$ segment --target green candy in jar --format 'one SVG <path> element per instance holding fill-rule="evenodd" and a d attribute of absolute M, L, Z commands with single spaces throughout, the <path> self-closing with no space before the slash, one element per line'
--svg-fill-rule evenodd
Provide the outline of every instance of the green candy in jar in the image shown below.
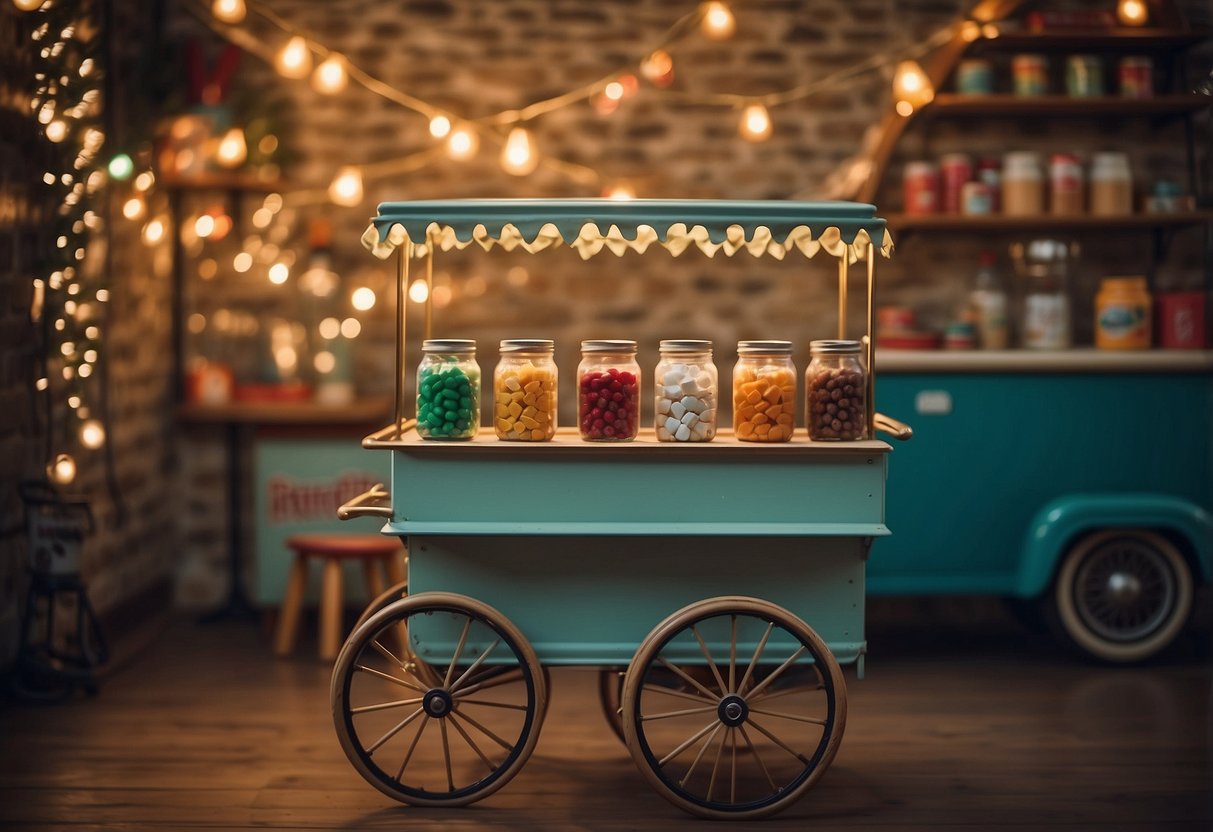
<path fill-rule="evenodd" d="M 423 345 L 424 356 L 418 369 L 417 382 L 417 430 L 422 439 L 455 440 L 469 440 L 475 436 L 479 427 L 480 371 L 475 359 L 475 341 L 459 339 L 435 339 L 425 341 Z"/>

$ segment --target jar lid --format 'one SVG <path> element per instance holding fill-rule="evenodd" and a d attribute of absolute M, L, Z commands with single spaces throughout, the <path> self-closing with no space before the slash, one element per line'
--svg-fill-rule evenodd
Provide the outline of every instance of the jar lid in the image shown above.
<path fill-rule="evenodd" d="M 554 350 L 554 341 L 550 339 L 505 339 L 500 342 L 499 352 L 503 353 L 522 352 L 541 352 L 545 351 L 550 352 Z"/>
<path fill-rule="evenodd" d="M 851 355 L 856 355 L 860 353 L 862 348 L 861 342 L 853 340 L 828 339 L 810 341 L 810 352 L 815 355 L 830 355 L 834 354 Z"/>
<path fill-rule="evenodd" d="M 677 353 L 708 352 L 712 351 L 713 346 L 713 342 L 709 340 L 681 339 L 671 339 L 659 341 L 659 350 L 664 353 L 668 352 Z"/>
<path fill-rule="evenodd" d="M 792 342 L 783 340 L 746 340 L 738 342 L 737 349 L 739 355 L 754 354 L 792 354 Z"/>
<path fill-rule="evenodd" d="M 634 353 L 637 349 L 637 342 L 633 340 L 583 340 L 581 343 L 582 352 L 623 353 L 630 352 Z"/>
<path fill-rule="evenodd" d="M 474 353 L 476 349 L 476 341 L 472 339 L 428 339 L 423 341 L 422 348 L 424 352 L 431 353 Z"/>

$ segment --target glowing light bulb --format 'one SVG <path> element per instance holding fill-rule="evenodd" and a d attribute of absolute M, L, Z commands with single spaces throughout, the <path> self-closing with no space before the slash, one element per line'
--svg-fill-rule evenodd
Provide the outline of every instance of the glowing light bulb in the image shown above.
<path fill-rule="evenodd" d="M 124 217 L 130 220 L 136 220 L 142 217 L 145 212 L 145 204 L 142 198 L 138 197 L 130 197 L 123 205 L 122 212 Z"/>
<path fill-rule="evenodd" d="M 166 229 L 164 221 L 156 217 L 144 226 L 142 233 L 143 241 L 149 246 L 157 244 L 164 238 Z"/>
<path fill-rule="evenodd" d="M 197 218 L 194 224 L 194 230 L 197 236 L 204 239 L 210 236 L 215 231 L 215 218 L 208 214 L 203 214 Z"/>
<path fill-rule="evenodd" d="M 337 318 L 330 317 L 322 320 L 318 326 L 318 330 L 322 338 L 327 340 L 331 340 L 339 336 L 341 332 L 341 323 Z"/>
<path fill-rule="evenodd" d="M 336 366 L 336 359 L 333 353 L 325 350 L 316 353 L 313 360 L 313 365 L 316 371 L 321 374 L 326 374 L 332 372 Z"/>
<path fill-rule="evenodd" d="M 619 81 L 614 81 L 607 84 L 603 91 L 605 97 L 613 101 L 620 101 L 624 96 L 624 87 Z"/>
<path fill-rule="evenodd" d="M 475 131 L 467 126 L 462 125 L 453 129 L 448 138 L 447 143 L 448 155 L 453 159 L 459 161 L 467 160 L 475 155 L 479 146 L 479 138 Z"/>
<path fill-rule="evenodd" d="M 272 265 L 268 271 L 268 277 L 271 283 L 278 285 L 285 283 L 289 277 L 289 268 L 285 263 L 277 262 Z"/>
<path fill-rule="evenodd" d="M 348 81 L 345 58 L 336 53 L 331 53 L 316 69 L 312 76 L 312 86 L 319 92 L 329 95 L 337 94 L 346 88 Z"/>
<path fill-rule="evenodd" d="M 66 453 L 60 453 L 47 466 L 47 477 L 53 482 L 60 485 L 67 485 L 74 481 L 77 471 L 75 459 Z"/>
<path fill-rule="evenodd" d="M 251 267 L 253 262 L 253 258 L 251 254 L 247 252 L 239 252 L 233 259 L 233 269 L 238 273 L 246 273 Z"/>
<path fill-rule="evenodd" d="M 734 33 L 736 26 L 735 18 L 727 5 L 722 2 L 709 2 L 702 5 L 702 30 L 705 36 L 714 40 L 721 40 L 726 39 Z"/>
<path fill-rule="evenodd" d="M 55 143 L 59 143 L 66 137 L 67 131 L 67 124 L 61 120 L 53 120 L 46 127 L 45 133 L 48 140 Z"/>
<path fill-rule="evenodd" d="M 350 207 L 359 205 L 363 198 L 363 184 L 361 170 L 355 166 L 345 166 L 340 169 L 328 189 L 328 194 L 331 201 L 339 205 Z"/>
<path fill-rule="evenodd" d="M 604 195 L 609 199 L 615 201 L 629 201 L 635 199 L 635 193 L 633 188 L 625 183 L 619 183 L 606 190 Z"/>
<path fill-rule="evenodd" d="M 135 178 L 134 187 L 136 190 L 141 192 L 149 190 L 154 183 L 155 179 L 154 175 L 149 171 L 144 171 Z"/>
<path fill-rule="evenodd" d="M 673 61 L 669 53 L 659 48 L 653 52 L 642 61 L 640 69 L 643 76 L 652 83 L 664 86 L 661 82 L 668 77 L 672 81 Z"/>
<path fill-rule="evenodd" d="M 429 298 L 429 290 L 425 280 L 417 279 L 410 284 L 408 292 L 409 299 L 415 303 L 423 303 Z"/>
<path fill-rule="evenodd" d="M 1148 20 L 1148 10 L 1144 0 L 1119 0 L 1116 11 L 1118 18 L 1122 24 L 1129 26 L 1143 26 Z"/>
<path fill-rule="evenodd" d="M 508 173 L 518 176 L 526 175 L 534 171 L 538 164 L 538 158 L 533 139 L 529 131 L 522 127 L 514 127 L 509 134 L 501 155 L 501 163 L 504 170 Z"/>
<path fill-rule="evenodd" d="M 43 5 L 44 0 L 12 0 L 17 9 L 23 11 L 35 11 Z"/>
<path fill-rule="evenodd" d="M 429 121 L 429 131 L 431 136 L 436 139 L 440 139 L 444 138 L 450 133 L 452 125 L 450 119 L 444 115 L 436 115 Z"/>
<path fill-rule="evenodd" d="M 374 307 L 376 300 L 376 296 L 374 291 L 368 287 L 361 287 L 353 291 L 351 298 L 351 304 L 357 311 L 367 311 Z"/>
<path fill-rule="evenodd" d="M 973 20 L 967 20 L 961 25 L 960 32 L 961 38 L 967 42 L 975 42 L 981 35 L 981 25 L 977 22 Z"/>
<path fill-rule="evenodd" d="M 214 0 L 212 7 L 212 14 L 218 20 L 227 24 L 237 24 L 243 21 L 246 15 L 246 8 L 244 0 Z"/>
<path fill-rule="evenodd" d="M 917 61 L 901 61 L 896 68 L 893 81 L 893 96 L 897 103 L 896 110 L 901 116 L 907 116 L 915 110 L 929 103 L 934 99 L 934 87 Z"/>
<path fill-rule="evenodd" d="M 247 147 L 244 132 L 240 127 L 232 127 L 224 135 L 219 144 L 217 151 L 217 159 L 220 165 L 229 168 L 235 168 L 242 164 L 247 158 Z"/>
<path fill-rule="evenodd" d="M 124 181 L 132 175 L 134 169 L 134 165 L 131 158 L 128 154 L 122 153 L 113 157 L 108 165 L 108 171 L 111 178 L 120 181 Z"/>
<path fill-rule="evenodd" d="M 293 36 L 276 58 L 276 67 L 281 75 L 289 78 L 298 79 L 306 77 L 312 69 L 312 54 L 305 40 L 299 36 Z"/>
<path fill-rule="evenodd" d="M 361 323 L 355 318 L 350 317 L 343 320 L 340 326 L 340 334 L 349 339 L 357 338 L 361 331 Z"/>
<path fill-rule="evenodd" d="M 739 131 L 742 137 L 752 142 L 760 142 L 770 138 L 772 131 L 772 123 L 765 105 L 759 104 L 751 104 L 744 109 L 740 124 Z"/>
<path fill-rule="evenodd" d="M 96 449 L 102 446 L 105 442 L 106 434 L 103 425 L 97 420 L 91 419 L 86 421 L 81 425 L 80 432 L 80 440 L 83 446 L 90 449 Z"/>

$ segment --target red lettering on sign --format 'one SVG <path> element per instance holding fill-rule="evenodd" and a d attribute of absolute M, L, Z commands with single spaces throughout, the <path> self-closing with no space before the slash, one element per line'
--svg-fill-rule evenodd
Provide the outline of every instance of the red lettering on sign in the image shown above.
<path fill-rule="evenodd" d="M 335 519 L 337 507 L 370 488 L 377 481 L 369 475 L 359 472 L 346 472 L 332 480 L 309 481 L 297 480 L 284 475 L 273 475 L 267 481 L 268 511 L 268 521 L 273 524 L 324 519 Z"/>

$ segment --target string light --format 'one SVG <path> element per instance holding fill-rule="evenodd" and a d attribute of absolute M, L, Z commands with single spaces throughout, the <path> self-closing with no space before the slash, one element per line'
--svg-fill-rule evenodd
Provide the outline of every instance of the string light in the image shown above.
<path fill-rule="evenodd" d="M 318 330 L 322 338 L 329 340 L 337 338 L 341 333 L 341 322 L 336 318 L 330 317 L 322 320 L 318 326 Z"/>
<path fill-rule="evenodd" d="M 45 133 L 47 138 L 52 142 L 57 143 L 61 142 L 66 137 L 67 131 L 67 124 L 61 120 L 53 120 L 46 127 Z"/>
<path fill-rule="evenodd" d="M 76 463 L 73 457 L 65 453 L 59 453 L 47 467 L 48 479 L 59 485 L 68 485 L 74 481 L 77 473 Z"/>
<path fill-rule="evenodd" d="M 246 273 L 251 267 L 253 262 L 253 258 L 251 254 L 247 252 L 239 252 L 233 259 L 233 270 L 239 273 Z"/>
<path fill-rule="evenodd" d="M 155 245 L 161 241 L 165 236 L 166 226 L 163 220 L 159 218 L 155 218 L 148 222 L 144 227 L 142 231 L 142 238 L 145 244 L 150 246 Z"/>
<path fill-rule="evenodd" d="M 893 95 L 896 102 L 896 112 L 905 118 L 934 99 L 934 88 L 919 64 L 912 60 L 899 62 L 894 73 L 893 86 Z"/>
<path fill-rule="evenodd" d="M 607 99 L 618 102 L 624 97 L 624 87 L 619 81 L 614 81 L 607 84 L 602 93 Z"/>
<path fill-rule="evenodd" d="M 312 70 L 312 55 L 307 43 L 302 37 L 296 35 L 292 37 L 278 55 L 276 61 L 276 67 L 280 74 L 288 78 L 299 79 L 306 77 Z"/>
<path fill-rule="evenodd" d="M 1143 0 L 1119 0 L 1116 11 L 1119 21 L 1124 25 L 1137 27 L 1142 26 L 1148 21 L 1148 10 L 1146 4 Z"/>
<path fill-rule="evenodd" d="M 232 127 L 225 133 L 218 146 L 216 156 L 220 165 L 229 168 L 235 168 L 244 163 L 247 157 L 247 146 L 244 131 L 239 127 Z"/>
<path fill-rule="evenodd" d="M 374 307 L 376 300 L 376 296 L 374 291 L 368 287 L 358 287 L 351 295 L 351 304 L 357 311 L 367 311 Z"/>
<path fill-rule="evenodd" d="M 111 178 L 118 181 L 125 181 L 132 175 L 134 168 L 133 160 L 128 154 L 122 153 L 114 156 L 108 164 L 108 170 Z"/>
<path fill-rule="evenodd" d="M 343 320 L 340 325 L 340 334 L 349 339 L 357 338 L 361 331 L 361 324 L 356 318 L 350 317 Z"/>
<path fill-rule="evenodd" d="M 660 87 L 668 86 L 673 80 L 673 60 L 669 53 L 663 49 L 657 49 L 646 57 L 642 62 L 640 67 L 641 73 L 649 82 Z"/>
<path fill-rule="evenodd" d="M 740 124 L 739 131 L 743 138 L 752 142 L 759 142 L 767 140 L 773 133 L 772 123 L 766 107 L 758 102 L 745 107 Z"/>
<path fill-rule="evenodd" d="M 728 38 L 734 33 L 736 26 L 735 18 L 726 3 L 713 1 L 702 5 L 702 30 L 705 36 L 714 40 L 723 40 Z"/>
<path fill-rule="evenodd" d="M 244 0 L 214 0 L 212 7 L 212 14 L 217 20 L 230 25 L 238 24 L 243 21 L 246 15 L 246 8 Z"/>
<path fill-rule="evenodd" d="M 426 282 L 422 279 L 416 279 L 410 285 L 408 291 L 409 299 L 415 303 L 423 303 L 429 298 L 429 290 Z"/>
<path fill-rule="evenodd" d="M 518 176 L 526 175 L 534 171 L 539 162 L 532 137 L 529 131 L 522 127 L 514 127 L 509 134 L 501 155 L 501 163 L 504 170 L 508 173 Z"/>
<path fill-rule="evenodd" d="M 348 83 L 348 77 L 345 58 L 336 53 L 331 53 L 316 69 L 312 76 L 312 86 L 319 92 L 329 95 L 333 95 L 339 93 L 345 89 Z"/>
<path fill-rule="evenodd" d="M 333 371 L 336 366 L 336 359 L 333 353 L 326 350 L 317 351 L 313 359 L 313 365 L 317 373 L 324 375 Z"/>
<path fill-rule="evenodd" d="M 363 198 L 363 185 L 361 169 L 356 166 L 345 166 L 340 169 L 328 189 L 328 194 L 331 201 L 339 205 L 350 207 L 359 205 Z"/>
<path fill-rule="evenodd" d="M 200 238 L 204 239 L 210 236 L 215 230 L 215 218 L 208 214 L 203 214 L 197 218 L 194 224 L 194 232 Z"/>
<path fill-rule="evenodd" d="M 154 183 L 155 179 L 154 175 L 149 171 L 144 171 L 138 175 L 133 183 L 135 190 L 142 192 L 149 190 Z"/>
<path fill-rule="evenodd" d="M 268 269 L 268 277 L 271 283 L 277 285 L 281 285 L 285 283 L 289 277 L 289 267 L 284 263 L 280 262 L 276 262 Z"/>
<path fill-rule="evenodd" d="M 39 9 L 43 4 L 44 0 L 12 0 L 17 9 L 23 11 L 33 11 Z"/>
<path fill-rule="evenodd" d="M 436 139 L 440 139 L 444 138 L 450 133 L 452 125 L 450 120 L 447 116 L 439 114 L 432 117 L 429 123 L 429 131 L 431 136 Z"/>
<path fill-rule="evenodd" d="M 82 445 L 87 448 L 94 450 L 100 448 L 104 444 L 106 436 L 104 428 L 100 421 L 94 419 L 90 419 L 82 423 L 80 430 L 80 440 Z"/>
<path fill-rule="evenodd" d="M 130 197 L 123 205 L 122 212 L 124 217 L 129 220 L 136 220 L 142 217 L 145 212 L 145 204 L 142 198 L 138 197 Z"/>
<path fill-rule="evenodd" d="M 478 150 L 479 144 L 479 138 L 475 130 L 465 125 L 460 125 L 452 130 L 447 140 L 447 152 L 451 159 L 458 161 L 464 161 L 474 156 Z"/>
<path fill-rule="evenodd" d="M 609 199 L 615 201 L 629 201 L 635 199 L 635 193 L 633 188 L 625 183 L 620 183 L 609 188 L 604 192 L 604 196 Z"/>

